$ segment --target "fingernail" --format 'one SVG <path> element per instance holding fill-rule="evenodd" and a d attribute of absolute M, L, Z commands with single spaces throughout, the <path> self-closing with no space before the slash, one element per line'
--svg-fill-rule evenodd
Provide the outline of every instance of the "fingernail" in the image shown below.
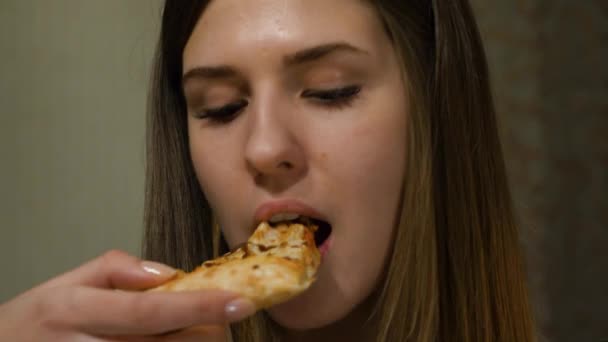
<path fill-rule="evenodd" d="M 141 266 L 144 271 L 155 276 L 162 277 L 164 278 L 173 276 L 176 272 L 176 270 L 166 265 L 160 263 L 149 261 L 142 261 Z"/>
<path fill-rule="evenodd" d="M 255 306 L 251 300 L 244 298 L 240 298 L 230 302 L 226 305 L 225 310 L 226 317 L 229 322 L 234 322 L 239 321 L 255 313 Z"/>

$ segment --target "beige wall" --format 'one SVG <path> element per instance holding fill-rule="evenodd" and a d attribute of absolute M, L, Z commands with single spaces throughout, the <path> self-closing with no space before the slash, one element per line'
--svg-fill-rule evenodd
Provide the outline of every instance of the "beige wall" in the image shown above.
<path fill-rule="evenodd" d="M 0 302 L 53 275 L 73 267 L 111 248 L 119 248 L 135 253 L 139 252 L 142 210 L 144 153 L 144 110 L 149 65 L 157 32 L 160 0 L 53 0 L 1 0 L 0 5 L 0 265 L 1 272 Z"/>

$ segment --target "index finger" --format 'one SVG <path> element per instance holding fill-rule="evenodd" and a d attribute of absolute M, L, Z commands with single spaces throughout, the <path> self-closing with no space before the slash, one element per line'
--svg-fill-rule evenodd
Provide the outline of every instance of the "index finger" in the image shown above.
<path fill-rule="evenodd" d="M 240 297 L 236 294 L 219 290 L 212 290 L 172 293 L 154 292 L 130 292 L 80 287 L 69 292 L 66 307 L 69 324 L 79 330 L 90 334 L 111 336 L 116 335 L 154 335 L 198 325 L 222 325 L 242 319 L 254 313 L 256 309 L 251 302 Z"/>

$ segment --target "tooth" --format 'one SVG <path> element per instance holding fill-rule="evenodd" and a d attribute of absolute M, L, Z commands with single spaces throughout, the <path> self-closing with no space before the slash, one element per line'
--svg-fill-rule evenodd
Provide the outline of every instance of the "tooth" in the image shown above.
<path fill-rule="evenodd" d="M 278 222 L 294 220 L 300 217 L 300 215 L 299 214 L 289 213 L 279 213 L 272 216 L 269 221 L 272 223 L 276 223 Z"/>

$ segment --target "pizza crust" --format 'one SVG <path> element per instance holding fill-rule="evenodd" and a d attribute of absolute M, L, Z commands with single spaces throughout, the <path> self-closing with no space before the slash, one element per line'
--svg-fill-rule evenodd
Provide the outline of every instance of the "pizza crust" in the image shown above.
<path fill-rule="evenodd" d="M 312 224 L 292 223 L 287 223 L 272 227 L 264 221 L 257 228 L 244 246 L 215 259 L 205 262 L 189 274 L 179 270 L 174 279 L 150 291 L 187 291 L 209 289 L 219 289 L 235 292 L 251 300 L 258 309 L 263 309 L 285 301 L 303 292 L 314 282 L 316 273 L 320 263 L 320 255 L 314 241 L 314 233 L 318 228 Z"/>

